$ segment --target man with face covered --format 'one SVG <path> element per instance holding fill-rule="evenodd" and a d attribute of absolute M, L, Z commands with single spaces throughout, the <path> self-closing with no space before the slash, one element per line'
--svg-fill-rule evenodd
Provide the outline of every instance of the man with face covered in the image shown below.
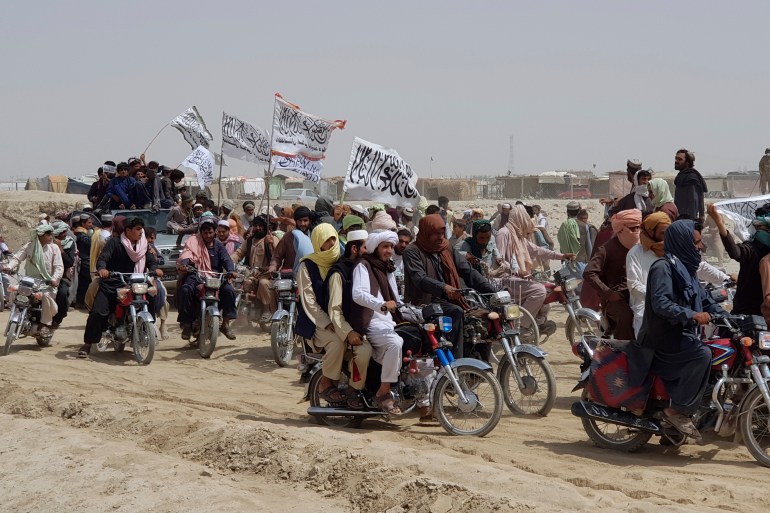
<path fill-rule="evenodd" d="M 244 290 L 248 292 L 254 291 L 261 306 L 261 310 L 259 322 L 270 323 L 271 313 L 276 310 L 276 293 L 271 287 L 271 280 L 265 271 L 269 265 L 277 244 L 277 239 L 271 234 L 267 234 L 267 222 L 263 216 L 256 216 L 252 222 L 250 234 L 245 243 L 240 246 L 231 256 L 232 260 L 237 264 L 242 262 L 250 268 L 259 268 L 260 272 L 249 278 L 244 284 Z"/>
<path fill-rule="evenodd" d="M 641 211 L 643 218 L 653 211 L 653 207 L 652 202 L 649 197 L 649 184 L 652 175 L 650 171 L 644 170 L 637 170 L 631 179 L 632 189 L 630 193 L 619 200 L 614 207 L 611 208 L 609 212 L 610 216 L 624 210 L 637 209 Z"/>

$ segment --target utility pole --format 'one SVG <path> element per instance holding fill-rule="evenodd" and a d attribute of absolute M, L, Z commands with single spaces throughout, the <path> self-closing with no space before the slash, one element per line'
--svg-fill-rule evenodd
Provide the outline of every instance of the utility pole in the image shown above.
<path fill-rule="evenodd" d="M 512 134 L 509 138 L 509 152 L 508 173 L 509 175 L 513 174 L 515 170 L 514 165 L 514 138 Z"/>

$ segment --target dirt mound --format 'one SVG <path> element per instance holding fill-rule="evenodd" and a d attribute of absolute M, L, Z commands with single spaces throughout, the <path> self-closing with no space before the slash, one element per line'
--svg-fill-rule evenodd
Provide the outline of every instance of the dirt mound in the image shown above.
<path fill-rule="evenodd" d="M 15 191 L 11 192 L 0 192 L 0 232 L 12 251 L 29 240 L 30 230 L 38 224 L 40 213 L 46 213 L 53 217 L 57 211 L 62 210 L 71 211 L 82 206 L 87 200 L 86 196 L 38 191 Z"/>

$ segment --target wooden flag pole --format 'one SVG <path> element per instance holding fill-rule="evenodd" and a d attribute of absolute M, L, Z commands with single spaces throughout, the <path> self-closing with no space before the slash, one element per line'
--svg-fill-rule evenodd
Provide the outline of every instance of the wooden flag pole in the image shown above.
<path fill-rule="evenodd" d="M 218 183 L 217 204 L 217 211 L 218 209 L 217 216 L 221 207 L 221 197 L 222 181 L 221 183 L 222 177 L 222 170 L 224 158 L 223 149 L 223 145 L 224 141 L 223 140 L 220 149 L 220 154 L 219 177 Z"/>
<path fill-rule="evenodd" d="M 145 155 L 151 145 L 158 137 L 162 132 L 164 129 L 170 125 L 170 123 L 167 123 L 162 127 L 148 144 L 144 151 L 141 153 Z"/>

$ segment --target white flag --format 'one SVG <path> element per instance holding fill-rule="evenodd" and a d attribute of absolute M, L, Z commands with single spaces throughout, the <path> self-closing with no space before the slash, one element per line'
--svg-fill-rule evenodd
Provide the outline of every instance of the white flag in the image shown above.
<path fill-rule="evenodd" d="M 389 203 L 407 207 L 415 207 L 419 202 L 419 195 L 417 191 L 417 175 L 412 171 L 411 166 L 402 159 L 396 151 L 355 137 L 353 143 L 347 172 L 343 188 L 347 200 L 368 200 Z"/>
<path fill-rule="evenodd" d="M 715 203 L 716 207 L 720 214 L 730 219 L 735 225 L 735 232 L 742 241 L 749 240 L 755 231 L 752 225 L 756 209 L 770 202 L 770 195 L 760 196 L 722 201 Z"/>
<path fill-rule="evenodd" d="M 300 175 L 304 178 L 316 182 L 320 182 L 320 178 L 323 167 L 323 161 L 309 159 L 301 155 L 292 157 L 280 156 L 278 155 L 273 157 L 273 170 L 285 170 L 292 171 Z"/>
<path fill-rule="evenodd" d="M 223 149 L 223 153 L 229 157 L 255 163 L 268 163 L 270 160 L 270 138 L 266 130 L 251 125 L 223 112 L 222 131 Z"/>
<path fill-rule="evenodd" d="M 320 174 L 323 167 L 320 162 L 325 156 L 332 132 L 338 128 L 343 130 L 347 121 L 341 120 L 326 120 L 301 111 L 299 107 L 284 100 L 280 95 L 276 93 L 275 102 L 271 150 L 273 157 L 273 164 L 278 168 L 293 171 L 311 180 L 320 181 Z"/>
<path fill-rule="evenodd" d="M 215 160 L 214 156 L 209 150 L 202 146 L 199 146 L 183 161 L 182 166 L 192 169 L 196 172 L 197 180 L 200 188 L 202 189 L 213 182 L 214 178 Z"/>
<path fill-rule="evenodd" d="M 171 121 L 170 125 L 178 129 L 182 134 L 184 138 L 191 146 L 194 149 L 200 146 L 208 148 L 210 143 L 214 138 L 208 131 L 205 124 L 196 107 L 192 106 Z"/>

